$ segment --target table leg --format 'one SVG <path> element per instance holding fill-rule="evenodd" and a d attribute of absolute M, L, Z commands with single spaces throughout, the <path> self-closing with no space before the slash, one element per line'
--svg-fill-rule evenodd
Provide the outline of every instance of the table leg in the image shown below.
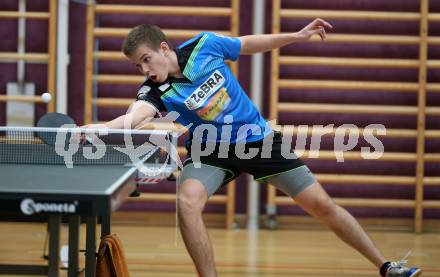
<path fill-rule="evenodd" d="M 59 277 L 59 263 L 60 241 L 60 233 L 61 219 L 61 215 L 49 215 L 48 221 L 49 237 L 49 247 L 48 276 L 53 277 Z"/>
<path fill-rule="evenodd" d="M 71 277 L 76 277 L 78 276 L 79 268 L 78 256 L 79 248 L 79 235 L 80 217 L 77 215 L 73 215 L 69 217 L 69 228 L 68 241 L 69 239 L 68 246 L 69 251 L 68 256 L 68 276 Z"/>
<path fill-rule="evenodd" d="M 101 238 L 102 238 L 107 235 L 110 235 L 111 233 L 112 215 L 110 212 L 109 214 L 101 217 Z"/>
<path fill-rule="evenodd" d="M 94 277 L 95 275 L 96 257 L 96 227 L 97 221 L 96 216 L 87 216 L 86 219 L 86 255 L 85 276 L 88 277 Z"/>

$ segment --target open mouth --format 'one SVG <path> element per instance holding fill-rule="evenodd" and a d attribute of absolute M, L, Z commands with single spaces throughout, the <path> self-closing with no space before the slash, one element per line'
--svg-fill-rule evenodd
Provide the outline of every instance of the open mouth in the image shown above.
<path fill-rule="evenodd" d="M 155 75 L 153 75 L 149 77 L 153 82 L 157 82 L 157 76 Z"/>

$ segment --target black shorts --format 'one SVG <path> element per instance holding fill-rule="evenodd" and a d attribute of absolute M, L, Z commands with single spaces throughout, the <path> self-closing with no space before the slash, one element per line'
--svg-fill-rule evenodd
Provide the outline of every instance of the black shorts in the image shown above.
<path fill-rule="evenodd" d="M 207 145 L 207 143 L 203 143 L 199 149 L 195 149 L 195 147 L 191 147 L 191 139 L 187 142 L 186 147 L 188 151 L 188 155 L 183 165 L 200 162 L 200 163 L 224 169 L 227 174 L 224 183 L 229 182 L 243 172 L 253 175 L 256 181 L 263 181 L 267 178 L 305 165 L 304 163 L 292 153 L 287 158 L 282 155 L 282 132 L 274 132 L 273 135 L 269 135 L 263 140 L 252 142 L 244 143 L 240 145 L 234 144 L 230 144 L 225 147 L 219 143 Z M 251 150 L 254 153 L 258 153 L 253 157 L 243 157 L 243 155 L 237 154 L 237 148 L 242 153 L 249 154 Z M 200 151 L 205 151 L 207 146 L 215 150 L 211 153 L 203 155 Z M 290 145 L 285 151 L 291 152 Z M 273 143 L 269 142 L 273 136 Z"/>

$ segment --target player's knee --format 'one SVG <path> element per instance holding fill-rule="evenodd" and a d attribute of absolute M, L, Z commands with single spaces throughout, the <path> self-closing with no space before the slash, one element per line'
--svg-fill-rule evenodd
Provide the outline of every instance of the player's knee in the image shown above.
<path fill-rule="evenodd" d="M 312 209 L 314 214 L 319 217 L 326 217 L 330 216 L 336 212 L 337 206 L 334 201 L 331 198 L 327 197 L 323 197 L 325 198 L 321 198 L 317 199 L 313 205 Z"/>
<path fill-rule="evenodd" d="M 178 204 L 179 212 L 184 213 L 201 213 L 204 207 L 207 200 L 207 193 L 205 189 L 201 183 L 197 181 L 191 181 L 189 180 L 182 183 L 179 188 L 178 196 Z"/>

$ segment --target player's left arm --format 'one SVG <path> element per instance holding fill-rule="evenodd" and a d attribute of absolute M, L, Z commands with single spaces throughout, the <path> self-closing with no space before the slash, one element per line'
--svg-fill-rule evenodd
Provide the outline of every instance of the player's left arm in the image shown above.
<path fill-rule="evenodd" d="M 319 35 L 323 41 L 326 37 L 326 30 L 329 30 L 333 28 L 332 25 L 322 19 L 317 18 L 299 31 L 294 33 L 273 34 L 251 35 L 243 36 L 239 38 L 241 42 L 241 47 L 240 54 L 246 55 L 251 54 L 268 51 L 290 44 L 296 42 L 306 41 L 310 39 L 313 35 Z"/>

